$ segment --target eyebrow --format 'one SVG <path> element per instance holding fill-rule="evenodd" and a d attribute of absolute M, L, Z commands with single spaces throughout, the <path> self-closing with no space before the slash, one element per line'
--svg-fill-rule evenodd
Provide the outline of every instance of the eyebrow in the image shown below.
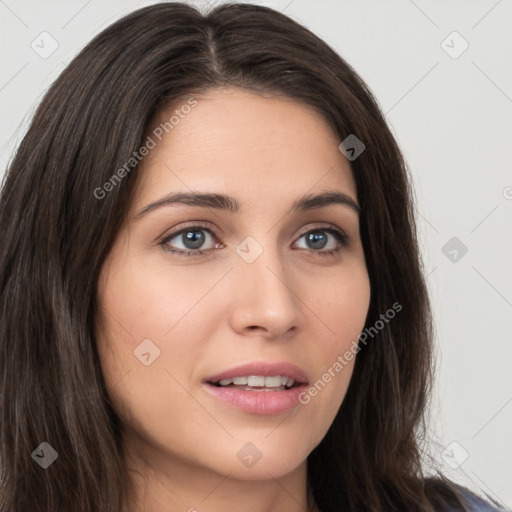
<path fill-rule="evenodd" d="M 179 192 L 175 193 L 171 193 L 160 199 L 147 205 L 135 216 L 136 221 L 146 214 L 160 207 L 178 204 L 183 204 L 200 207 L 211 208 L 218 210 L 223 210 L 233 214 L 238 213 L 241 209 L 240 203 L 234 198 L 228 195 L 213 193 L 192 193 Z M 307 194 L 295 200 L 292 205 L 291 212 L 301 212 L 324 207 L 335 204 L 349 207 L 358 214 L 360 213 L 360 208 L 356 202 L 348 195 L 338 191 L 328 191 L 317 194 Z"/>

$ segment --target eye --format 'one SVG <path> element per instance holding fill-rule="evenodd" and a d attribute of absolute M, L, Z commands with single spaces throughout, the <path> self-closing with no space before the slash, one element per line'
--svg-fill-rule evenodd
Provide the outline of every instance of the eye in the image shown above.
<path fill-rule="evenodd" d="M 305 248 L 308 252 L 318 254 L 324 256 L 333 256 L 340 252 L 342 248 L 348 246 L 348 236 L 342 231 L 330 225 L 320 226 L 306 232 L 299 239 L 299 241 L 304 238 L 307 246 L 299 248 Z"/>
<path fill-rule="evenodd" d="M 169 235 L 163 240 L 160 243 L 165 249 L 172 253 L 185 256 L 192 255 L 200 255 L 215 247 L 203 247 L 206 242 L 210 239 L 210 244 L 215 238 L 212 232 L 212 228 L 210 224 L 208 224 L 209 228 L 203 225 L 192 225 L 181 229 Z M 178 242 L 171 243 L 175 238 Z M 176 243 L 179 246 L 176 248 Z"/>
<path fill-rule="evenodd" d="M 195 256 L 202 255 L 212 249 L 221 247 L 221 243 L 213 243 L 216 238 L 213 232 L 215 228 L 212 224 L 207 223 L 203 225 L 196 224 L 184 227 L 166 236 L 159 244 L 168 252 L 181 256 Z M 304 238 L 307 246 L 299 247 L 314 255 L 327 256 L 336 256 L 348 243 L 348 236 L 342 231 L 331 225 L 324 225 L 309 230 L 300 236 L 298 240 L 294 245 Z"/>

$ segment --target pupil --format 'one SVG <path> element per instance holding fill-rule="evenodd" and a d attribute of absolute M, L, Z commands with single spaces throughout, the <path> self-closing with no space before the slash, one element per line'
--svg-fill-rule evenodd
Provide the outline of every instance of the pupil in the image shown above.
<path fill-rule="evenodd" d="M 325 233 L 319 232 L 317 233 L 309 233 L 308 236 L 308 242 L 311 242 L 313 246 L 312 248 L 319 249 L 323 248 L 325 246 L 327 239 Z"/>
<path fill-rule="evenodd" d="M 204 242 L 204 232 L 197 230 L 189 231 L 185 234 L 185 245 L 190 249 L 196 249 L 200 247 Z"/>

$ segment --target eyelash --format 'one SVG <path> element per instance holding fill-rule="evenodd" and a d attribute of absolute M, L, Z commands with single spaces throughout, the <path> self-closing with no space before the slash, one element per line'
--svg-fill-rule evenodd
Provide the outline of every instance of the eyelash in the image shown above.
<path fill-rule="evenodd" d="M 158 243 L 166 251 L 179 256 L 191 257 L 203 255 L 213 249 L 199 250 L 189 250 L 175 249 L 171 248 L 167 245 L 169 241 L 178 236 L 189 231 L 199 231 L 203 230 L 208 231 L 216 238 L 214 231 L 216 230 L 211 223 L 206 222 L 203 224 L 195 224 L 186 226 L 175 232 L 171 233 Z M 309 230 L 301 234 L 297 240 L 308 234 L 321 231 L 331 234 L 335 237 L 339 244 L 335 249 L 326 251 L 308 249 L 304 249 L 310 254 L 335 257 L 342 249 L 348 245 L 349 237 L 342 231 L 328 224 L 324 224 Z"/>

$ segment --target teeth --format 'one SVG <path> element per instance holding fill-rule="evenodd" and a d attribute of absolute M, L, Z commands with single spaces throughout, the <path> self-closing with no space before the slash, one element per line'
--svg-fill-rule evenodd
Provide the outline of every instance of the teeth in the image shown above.
<path fill-rule="evenodd" d="M 279 376 L 269 376 L 265 377 L 264 382 L 265 387 L 278 387 L 282 385 L 281 382 L 281 377 Z"/>
<path fill-rule="evenodd" d="M 228 386 L 231 384 L 238 386 L 265 387 L 268 388 L 278 388 L 284 386 L 291 387 L 295 382 L 293 378 L 284 376 L 244 376 L 240 377 L 236 377 L 219 380 L 219 386 Z"/>
<path fill-rule="evenodd" d="M 264 387 L 265 385 L 265 377 L 259 376 L 249 376 L 247 379 L 247 383 L 249 386 L 260 387 Z"/>

